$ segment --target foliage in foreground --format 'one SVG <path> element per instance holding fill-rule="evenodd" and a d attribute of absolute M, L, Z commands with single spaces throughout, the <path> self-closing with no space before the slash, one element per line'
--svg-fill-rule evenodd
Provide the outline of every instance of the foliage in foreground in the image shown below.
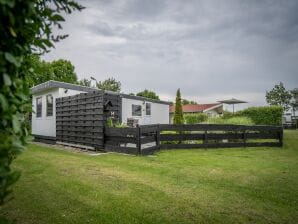
<path fill-rule="evenodd" d="M 42 53 L 46 52 L 53 46 L 54 42 L 64 39 L 66 35 L 53 36 L 52 31 L 53 26 L 61 27 L 61 22 L 65 21 L 61 14 L 70 13 L 74 10 L 80 10 L 82 7 L 75 2 L 70 0 L 54 0 L 50 2 L 46 1 L 32 0 L 2 0 L 0 3 L 0 19 L 1 23 L 0 30 L 0 117 L 0 205 L 4 203 L 4 199 L 8 196 L 11 191 L 10 187 L 18 178 L 19 174 L 11 170 L 10 166 L 12 162 L 16 157 L 24 148 L 28 131 L 24 123 L 24 115 L 31 110 L 31 106 L 29 102 L 29 91 L 28 84 L 24 81 L 26 73 L 34 69 L 24 63 L 25 58 L 34 52 Z"/>

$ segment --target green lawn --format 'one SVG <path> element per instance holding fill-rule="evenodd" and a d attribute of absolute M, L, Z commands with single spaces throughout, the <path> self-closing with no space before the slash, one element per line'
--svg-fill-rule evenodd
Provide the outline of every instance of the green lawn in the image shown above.
<path fill-rule="evenodd" d="M 15 169 L 23 170 L 21 178 L 14 187 L 14 199 L 0 209 L 0 215 L 16 223 L 36 223 L 40 224 L 49 223 L 189 223 L 298 223 L 298 131 L 285 131 L 285 146 L 281 148 L 251 148 L 196 150 L 182 150 L 162 151 L 151 157 L 143 157 L 114 154 L 106 154 L 97 156 L 63 151 L 36 145 L 31 145 L 14 163 Z"/>

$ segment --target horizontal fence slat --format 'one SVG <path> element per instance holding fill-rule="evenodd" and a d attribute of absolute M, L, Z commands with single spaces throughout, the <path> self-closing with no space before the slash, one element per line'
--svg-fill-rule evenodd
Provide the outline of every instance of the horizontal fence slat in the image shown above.
<path fill-rule="evenodd" d="M 145 148 L 141 150 L 142 155 L 152 155 L 157 149 L 158 151 L 158 146 L 154 146 L 146 148 Z"/>
<path fill-rule="evenodd" d="M 233 142 L 230 142 L 226 143 L 213 143 L 193 144 L 162 144 L 160 145 L 160 149 L 184 149 L 203 148 L 223 148 L 242 147 L 262 147 L 266 146 L 271 147 L 276 147 L 280 146 L 280 143 L 278 142 L 263 142 L 243 143 L 239 142 L 235 143 Z"/>
<path fill-rule="evenodd" d="M 138 153 L 136 148 L 130 147 L 125 147 L 110 145 L 105 145 L 105 148 L 104 146 L 105 151 L 112 152 L 124 153 L 131 154 L 136 154 Z"/>
<path fill-rule="evenodd" d="M 186 124 L 179 125 L 171 124 L 160 124 L 159 127 L 161 131 L 207 131 L 217 131 L 215 130 L 222 131 L 246 131 L 244 130 L 251 131 L 264 131 L 269 130 L 267 131 L 277 130 L 281 130 L 281 127 L 277 126 L 273 126 L 255 125 L 251 126 L 245 125 L 231 125 L 211 124 L 194 124 L 190 125 Z"/>
<path fill-rule="evenodd" d="M 154 136 L 146 136 L 141 138 L 141 143 L 144 144 L 152 142 L 155 142 L 156 141 L 156 137 Z"/>
<path fill-rule="evenodd" d="M 140 126 L 140 133 L 143 134 L 152 132 L 156 132 L 158 127 L 157 125 L 148 125 L 144 126 Z"/>
<path fill-rule="evenodd" d="M 169 141 L 186 140 L 203 140 L 204 134 L 160 134 L 160 141 Z"/>
<path fill-rule="evenodd" d="M 267 147 L 265 146 L 270 147 L 279 147 L 280 145 L 280 143 L 278 142 L 252 142 L 250 143 L 246 143 L 246 146 L 251 147 L 265 147 L 263 146 Z"/>
<path fill-rule="evenodd" d="M 115 136 L 106 136 L 105 140 L 108 144 L 108 142 L 123 143 L 135 143 L 137 142 L 136 138 L 132 137 Z"/>
<path fill-rule="evenodd" d="M 256 133 L 247 133 L 245 134 L 247 139 L 278 139 L 279 133 L 278 131 L 274 131 L 276 132 L 268 133 L 262 133 L 264 132 Z"/>
<path fill-rule="evenodd" d="M 244 143 L 204 143 L 202 144 L 162 144 L 160 145 L 160 149 L 185 149 L 202 148 L 222 148 L 239 147 L 243 147 L 244 145 Z"/>
<path fill-rule="evenodd" d="M 105 134 L 108 136 L 125 136 L 130 135 L 135 136 L 136 134 L 136 128 L 105 128 Z"/>

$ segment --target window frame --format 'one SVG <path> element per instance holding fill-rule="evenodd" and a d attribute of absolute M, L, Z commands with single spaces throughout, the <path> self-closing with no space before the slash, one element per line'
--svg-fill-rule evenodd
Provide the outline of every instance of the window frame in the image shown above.
<path fill-rule="evenodd" d="M 42 96 L 38 97 L 36 97 L 36 118 L 42 118 Z M 40 103 L 39 105 L 39 101 L 40 99 Z"/>
<path fill-rule="evenodd" d="M 54 98 L 52 94 L 48 94 L 47 96 L 46 94 L 46 117 L 53 117 L 54 111 Z M 49 115 L 49 104 L 48 100 L 50 96 L 52 99 L 51 108 L 52 106 L 51 110 L 51 112 Z"/>
<path fill-rule="evenodd" d="M 132 116 L 135 117 L 141 117 L 142 115 L 142 105 L 136 104 L 132 104 Z M 135 110 L 134 110 L 134 107 L 140 107 L 140 110 L 136 110 L 140 112 L 141 113 L 136 115 L 133 113 L 137 111 Z"/>

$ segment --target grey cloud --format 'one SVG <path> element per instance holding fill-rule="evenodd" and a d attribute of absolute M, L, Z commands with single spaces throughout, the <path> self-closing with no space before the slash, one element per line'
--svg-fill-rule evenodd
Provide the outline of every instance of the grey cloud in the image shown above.
<path fill-rule="evenodd" d="M 44 57 L 48 60 L 62 57 L 70 59 L 75 65 L 78 73 L 81 78 L 92 74 L 100 80 L 112 75 L 121 81 L 126 92 L 138 91 L 146 88 L 150 88 L 166 96 L 174 96 L 176 89 L 180 87 L 185 95 L 193 98 L 220 99 L 230 95 L 248 97 L 252 97 L 254 102 L 258 103 L 265 100 L 261 96 L 277 82 L 283 81 L 288 88 L 298 87 L 298 66 L 296 62 L 298 57 L 298 1 L 192 1 L 158 0 L 152 1 L 136 0 L 100 1 L 91 0 L 82 2 L 87 8 L 83 12 L 70 16 L 65 25 L 65 32 L 70 34 L 70 38 L 57 45 L 56 49 Z"/>

